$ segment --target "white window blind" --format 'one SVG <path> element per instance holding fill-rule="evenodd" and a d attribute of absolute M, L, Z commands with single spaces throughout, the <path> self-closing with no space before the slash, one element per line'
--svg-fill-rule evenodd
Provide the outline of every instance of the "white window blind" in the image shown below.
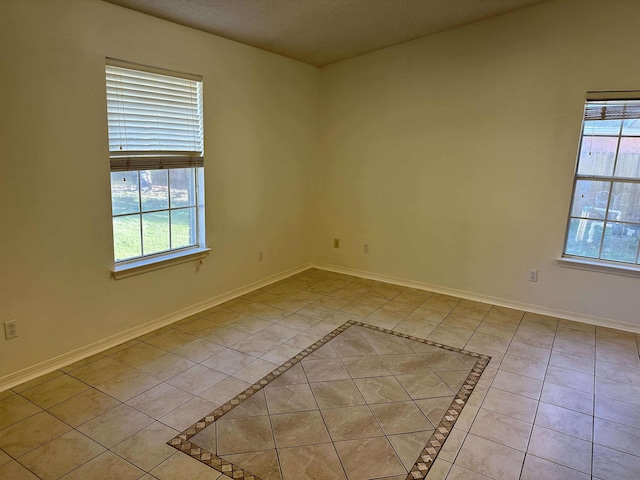
<path fill-rule="evenodd" d="M 111 171 L 145 170 L 202 167 L 204 163 L 203 147 L 202 94 L 202 82 L 198 80 L 138 70 L 111 65 L 107 65 L 106 70 L 108 125 Z"/>
<path fill-rule="evenodd" d="M 627 120 L 640 118 L 640 101 L 636 100 L 613 100 L 609 101 L 587 101 L 585 108 L 585 113 L 584 117 L 585 121 Z"/>

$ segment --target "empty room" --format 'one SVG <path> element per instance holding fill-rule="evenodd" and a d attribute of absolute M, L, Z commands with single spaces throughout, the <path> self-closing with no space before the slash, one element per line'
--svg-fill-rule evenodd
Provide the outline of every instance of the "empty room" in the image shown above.
<path fill-rule="evenodd" d="M 640 3 L 634 0 L 358 0 L 1 0 L 0 5 L 0 201 L 3 206 L 0 263 L 0 480 L 230 480 L 637 480 L 640 476 L 640 67 L 635 50 Z"/>

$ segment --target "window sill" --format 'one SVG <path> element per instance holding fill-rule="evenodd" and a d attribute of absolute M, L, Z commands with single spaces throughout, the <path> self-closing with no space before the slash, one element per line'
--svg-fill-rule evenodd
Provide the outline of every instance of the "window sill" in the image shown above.
<path fill-rule="evenodd" d="M 141 274 L 184 263 L 204 259 L 209 253 L 211 248 L 199 248 L 197 249 L 191 249 L 187 251 L 170 253 L 161 257 L 143 259 L 115 266 L 111 273 L 113 278 L 118 280 Z"/>
<path fill-rule="evenodd" d="M 635 265 L 628 265 L 598 260 L 593 260 L 584 258 L 572 257 L 562 257 L 557 259 L 558 264 L 563 267 L 592 271 L 623 276 L 640 278 L 640 267 Z"/>

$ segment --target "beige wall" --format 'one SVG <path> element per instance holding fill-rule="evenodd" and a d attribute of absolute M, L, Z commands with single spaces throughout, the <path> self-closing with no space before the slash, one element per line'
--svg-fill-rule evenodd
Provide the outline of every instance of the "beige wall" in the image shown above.
<path fill-rule="evenodd" d="M 0 340 L 0 377 L 310 261 L 306 223 L 309 175 L 316 131 L 318 88 L 317 68 L 95 0 L 2 0 L 0 6 L 0 204 L 3 213 L 0 231 L 0 322 L 17 318 L 20 337 L 10 341 Z M 119 281 L 111 280 L 112 252 L 104 67 L 106 56 L 204 76 L 207 243 L 213 250 L 200 271 L 189 263 Z M 265 261 L 257 263 L 258 248 L 264 249 Z"/>
<path fill-rule="evenodd" d="M 320 148 L 315 178 L 316 226 L 313 253 L 316 261 L 383 274 L 518 302 L 640 325 L 639 279 L 560 268 L 555 261 L 562 253 L 585 91 L 640 89 L 640 69 L 637 48 L 640 1 L 561 0 L 552 1 L 342 62 L 321 69 Z M 539 282 L 528 283 L 528 270 L 539 268 Z M 339 251 L 331 247 L 334 237 L 342 239 Z M 362 254 L 362 243 L 370 244 L 370 254 Z"/>
<path fill-rule="evenodd" d="M 555 262 L 562 249 L 584 94 L 586 90 L 640 89 L 640 67 L 635 50 L 640 3 L 633 1 L 556 0 L 319 69 L 95 0 L 5 0 L 0 3 L 0 147 L 0 321 L 18 318 L 20 338 L 0 343 L 0 377 L 313 260 L 504 299 L 640 325 L 638 279 L 559 268 Z M 107 56 L 205 76 L 207 239 L 213 250 L 200 272 L 190 263 L 119 281 L 111 280 L 112 252 L 103 59 Z M 538 283 L 527 282 L 529 268 L 541 270 Z M 257 249 L 265 249 L 265 262 L 257 263 Z M 333 237 L 342 239 L 339 251 L 331 247 Z M 370 244 L 370 254 L 362 254 L 362 243 Z"/>

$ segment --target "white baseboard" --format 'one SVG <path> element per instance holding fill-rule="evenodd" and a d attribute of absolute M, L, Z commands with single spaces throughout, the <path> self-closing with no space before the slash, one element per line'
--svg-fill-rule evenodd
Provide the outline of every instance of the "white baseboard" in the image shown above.
<path fill-rule="evenodd" d="M 546 315 L 573 321 L 577 321 L 593 325 L 611 328 L 640 334 L 640 325 L 594 316 L 582 314 L 531 304 L 460 290 L 435 285 L 356 269 L 328 264 L 314 263 L 310 266 L 318 269 L 330 271 L 404 286 L 459 297 L 465 299 L 482 302 L 538 314 Z"/>
<path fill-rule="evenodd" d="M 265 278 L 261 280 L 206 300 L 103 339 L 0 378 L 0 392 L 83 359 L 160 328 L 253 291 L 311 268 L 311 264 L 307 263 Z"/>

